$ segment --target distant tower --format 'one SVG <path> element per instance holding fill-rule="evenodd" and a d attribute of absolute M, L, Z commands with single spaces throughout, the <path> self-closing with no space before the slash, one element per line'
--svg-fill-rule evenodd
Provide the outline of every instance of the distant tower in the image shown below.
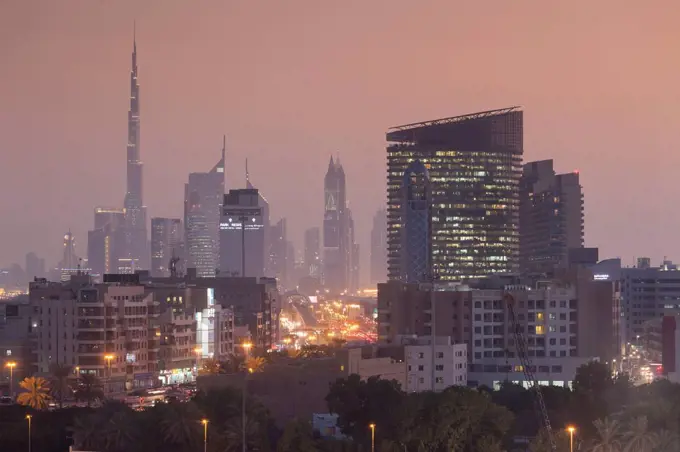
<path fill-rule="evenodd" d="M 323 258 L 324 268 L 323 273 L 324 287 L 334 293 L 341 293 L 349 288 L 349 276 L 351 251 L 349 222 L 346 198 L 346 182 L 344 170 L 340 164 L 331 157 L 329 163 L 328 169 L 324 179 L 324 197 L 325 201 L 323 227 Z"/>
<path fill-rule="evenodd" d="M 375 213 L 373 220 L 373 224 L 371 232 L 370 253 L 370 280 L 372 285 L 377 285 L 378 283 L 385 282 L 387 278 L 387 213 L 385 209 L 381 209 Z"/>
<path fill-rule="evenodd" d="M 128 114 L 127 174 L 127 190 L 124 201 L 125 215 L 125 240 L 123 258 L 128 262 L 129 268 L 149 269 L 149 249 L 147 243 L 147 235 L 146 208 L 143 202 L 143 165 L 140 155 L 140 93 L 138 79 L 136 40 L 136 35 L 133 42 L 132 65 L 130 79 L 130 108 Z"/>
<path fill-rule="evenodd" d="M 65 281 L 69 280 L 71 275 L 76 274 L 80 271 L 80 266 L 81 260 L 76 254 L 76 242 L 74 237 L 70 230 L 64 235 L 63 242 L 63 256 L 61 261 L 60 261 L 57 269 L 59 273 L 59 277 L 61 281 Z"/>
<path fill-rule="evenodd" d="M 429 173 L 422 162 L 415 160 L 407 169 L 403 177 L 402 186 L 401 219 L 403 227 L 401 231 L 401 280 L 408 282 L 423 282 L 431 273 L 431 191 Z"/>

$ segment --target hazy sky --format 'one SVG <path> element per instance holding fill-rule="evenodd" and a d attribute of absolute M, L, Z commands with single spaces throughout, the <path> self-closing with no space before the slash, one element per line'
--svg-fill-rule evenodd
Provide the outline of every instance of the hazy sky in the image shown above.
<path fill-rule="evenodd" d="M 24 261 L 25 252 L 35 250 L 53 265 L 58 261 L 63 233 L 71 228 L 79 243 L 78 254 L 86 256 L 86 231 L 92 227 L 94 205 L 122 206 L 125 187 L 126 135 L 133 20 L 137 21 L 141 95 L 141 154 L 145 164 L 145 199 L 150 216 L 182 216 L 183 185 L 189 172 L 209 170 L 219 158 L 223 132 L 228 136 L 227 188 L 242 187 L 247 156 L 252 179 L 271 203 L 273 221 L 285 214 L 296 245 L 301 245 L 303 229 L 322 223 L 322 186 L 329 155 L 339 153 L 347 175 L 348 195 L 358 228 L 358 240 L 366 258 L 372 214 L 386 202 L 384 133 L 389 126 L 513 105 L 525 108 L 525 160 L 554 158 L 559 172 L 580 169 L 586 204 L 586 246 L 600 246 L 602 257 L 621 256 L 626 262 L 637 256 L 680 258 L 678 195 L 680 87 L 680 1 L 649 2 L 613 0 L 550 1 L 308 0 L 0 0 L 0 265 Z"/>

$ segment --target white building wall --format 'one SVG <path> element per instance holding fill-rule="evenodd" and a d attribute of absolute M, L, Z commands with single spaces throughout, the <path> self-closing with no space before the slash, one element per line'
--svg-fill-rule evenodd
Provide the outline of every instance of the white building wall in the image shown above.
<path fill-rule="evenodd" d="M 446 337 L 442 338 L 437 337 L 434 353 L 434 375 L 435 379 L 434 390 L 441 391 L 451 386 L 467 386 L 467 344 L 450 344 L 450 338 Z M 419 338 L 419 344 L 405 345 L 405 353 L 407 369 L 407 375 L 406 392 L 412 392 L 428 391 L 433 389 L 432 379 L 433 351 L 428 338 Z"/>

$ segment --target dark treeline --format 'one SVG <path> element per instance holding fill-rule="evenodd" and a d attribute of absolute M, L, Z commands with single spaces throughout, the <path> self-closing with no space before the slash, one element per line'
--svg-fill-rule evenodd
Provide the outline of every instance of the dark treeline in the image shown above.
<path fill-rule="evenodd" d="M 530 391 L 514 384 L 504 384 L 499 391 L 453 387 L 439 393 L 404 393 L 396 382 L 371 378 L 365 381 L 354 375 L 333 383 L 326 399 L 329 411 L 339 415 L 338 423 L 347 440 L 321 439 L 308 420 L 292 420 L 282 428 L 275 426 L 267 410 L 253 397 L 246 398 L 246 439 L 248 452 L 370 452 L 373 423 L 377 452 L 499 452 L 529 449 L 533 452 L 548 452 L 550 448 Z M 96 408 L 68 408 L 46 411 L 19 405 L 0 408 L 0 442 L 3 450 L 26 450 L 28 435 L 27 413 L 31 415 L 33 451 L 64 452 L 72 444 L 76 449 L 105 452 L 199 451 L 203 449 L 204 431 L 203 418 L 208 420 L 208 450 L 215 452 L 242 451 L 242 399 L 240 390 L 227 388 L 206 393 L 199 392 L 191 401 L 163 403 L 143 411 L 134 411 L 122 403 L 109 401 Z M 661 380 L 648 385 L 633 386 L 626 376 L 612 378 L 606 366 L 593 362 L 579 369 L 572 389 L 545 386 L 543 390 L 559 452 L 569 451 L 569 437 L 566 426 L 575 426 L 575 450 L 617 452 L 680 451 L 680 386 Z M 530 444 L 521 446 L 521 438 L 529 438 Z"/>

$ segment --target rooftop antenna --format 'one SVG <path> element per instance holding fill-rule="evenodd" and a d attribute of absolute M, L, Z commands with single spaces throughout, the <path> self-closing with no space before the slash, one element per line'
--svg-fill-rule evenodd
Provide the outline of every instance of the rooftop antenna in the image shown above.
<path fill-rule="evenodd" d="M 250 183 L 249 176 L 248 164 L 248 160 L 246 157 L 245 162 L 245 176 L 246 186 L 248 187 Z"/>
<path fill-rule="evenodd" d="M 224 166 L 225 164 L 226 144 L 226 135 L 227 134 L 223 135 L 223 139 L 222 158 L 222 162 Z"/>

